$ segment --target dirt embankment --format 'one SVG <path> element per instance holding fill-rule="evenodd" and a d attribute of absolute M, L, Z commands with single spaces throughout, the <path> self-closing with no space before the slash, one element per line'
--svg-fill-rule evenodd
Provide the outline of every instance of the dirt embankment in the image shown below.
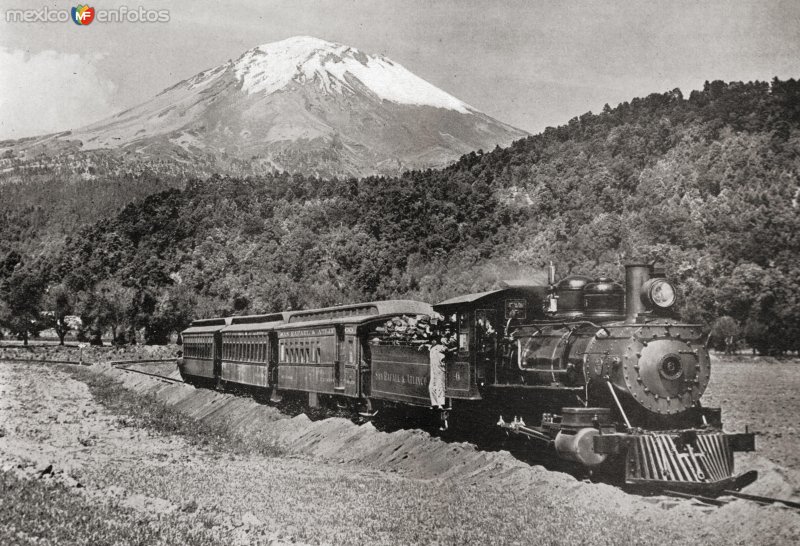
<path fill-rule="evenodd" d="M 92 366 L 94 372 L 109 376 L 135 392 L 151 395 L 195 419 L 224 425 L 237 434 L 267 437 L 287 455 L 279 457 L 245 456 L 189 445 L 180 438 L 131 427 L 99 406 L 83 384 L 44 366 L 16 365 L 0 366 L 2 397 L 0 411 L 7 433 L 0 441 L 0 453 L 11 466 L 35 459 L 34 470 L 52 465 L 55 473 L 80 482 L 101 499 L 110 495 L 140 509 L 147 518 L 166 512 L 184 514 L 240 543 L 286 540 L 339 543 L 453 543 L 457 542 L 595 544 L 618 543 L 791 544 L 800 536 L 800 515 L 778 506 L 762 507 L 740 500 L 718 509 L 667 498 L 649 499 L 628 495 L 613 487 L 579 482 L 570 476 L 523 464 L 505 452 L 486 453 L 467 444 L 447 443 L 418 430 L 384 433 L 367 424 L 360 426 L 341 418 L 313 422 L 303 415 L 292 418 L 250 400 L 125 373 L 103 365 Z M 788 496 L 797 492 L 794 474 L 764 460 L 752 459 L 773 473 L 752 486 L 752 492 Z"/>

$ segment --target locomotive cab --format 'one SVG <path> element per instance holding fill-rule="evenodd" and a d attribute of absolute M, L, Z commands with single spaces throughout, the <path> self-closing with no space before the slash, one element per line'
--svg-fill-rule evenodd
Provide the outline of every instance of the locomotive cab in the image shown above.
<path fill-rule="evenodd" d="M 475 399 L 483 387 L 514 381 L 503 363 L 509 359 L 512 348 L 508 341 L 510 332 L 514 331 L 527 322 L 544 319 L 543 304 L 547 288 L 513 281 L 506 281 L 504 288 L 492 291 L 465 295 L 441 302 L 433 306 L 435 310 L 457 326 L 457 353 L 447 361 L 447 396 L 462 396 L 470 392 Z"/>

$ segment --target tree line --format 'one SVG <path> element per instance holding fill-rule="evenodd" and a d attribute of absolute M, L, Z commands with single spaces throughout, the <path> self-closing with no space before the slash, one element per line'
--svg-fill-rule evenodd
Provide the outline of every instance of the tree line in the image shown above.
<path fill-rule="evenodd" d="M 507 148 L 471 153 L 445 169 L 408 172 L 401 176 L 327 180 L 283 173 L 247 179 L 221 176 L 180 182 L 180 187 L 141 197 L 110 216 L 77 226 L 64 238 L 0 245 L 0 323 L 13 332 L 58 321 L 63 309 L 82 317 L 86 337 L 105 332 L 121 343 L 139 337 L 147 342 L 162 343 L 194 317 L 263 312 L 403 296 L 433 302 L 458 294 L 494 288 L 503 278 L 536 277 L 551 259 L 561 272 L 621 278 L 623 262 L 633 257 L 661 263 L 681 287 L 680 312 L 684 319 L 705 324 L 721 342 L 732 336 L 767 354 L 800 349 L 800 220 L 799 213 L 800 84 L 776 79 L 770 83 L 710 82 L 687 98 L 677 89 L 578 116 L 565 125 L 519 141 Z"/>
<path fill-rule="evenodd" d="M 19 268 L 13 270 L 0 284 L 0 325 L 27 344 L 29 339 L 40 334 L 43 330 L 52 329 L 63 346 L 68 334 L 73 334 L 78 340 L 100 345 L 104 336 L 110 336 L 113 344 L 135 343 L 139 341 L 149 343 L 168 343 L 171 334 L 183 330 L 192 320 L 195 300 L 184 287 L 165 288 L 158 293 L 141 292 L 114 279 L 104 279 L 86 290 L 77 290 L 67 282 L 47 282 L 47 275 L 37 275 L 35 271 Z"/>

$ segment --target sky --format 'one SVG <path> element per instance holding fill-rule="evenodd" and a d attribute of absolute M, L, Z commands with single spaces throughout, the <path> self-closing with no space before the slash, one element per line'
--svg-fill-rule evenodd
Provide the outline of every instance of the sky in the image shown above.
<path fill-rule="evenodd" d="M 72 4 L 31 0 L 0 0 L 0 140 L 76 128 L 143 102 L 181 80 L 235 58 L 255 46 L 297 35 L 308 35 L 353 46 L 366 52 L 383 54 L 442 89 L 491 116 L 532 133 L 568 122 L 572 117 L 647 94 L 680 88 L 686 95 L 708 80 L 743 81 L 800 78 L 800 1 L 635 0 L 307 0 L 222 2 L 206 0 L 149 0 L 88 4 L 98 10 L 115 8 L 168 10 L 169 22 L 94 22 L 82 27 L 71 22 L 8 22 L 8 9 L 68 10 Z"/>

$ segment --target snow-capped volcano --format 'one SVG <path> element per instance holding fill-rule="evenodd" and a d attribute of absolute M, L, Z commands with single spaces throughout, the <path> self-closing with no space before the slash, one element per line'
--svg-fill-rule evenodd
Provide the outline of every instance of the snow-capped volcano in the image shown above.
<path fill-rule="evenodd" d="M 20 141 L 0 151 L 18 158 L 67 155 L 74 164 L 76 156 L 102 156 L 105 162 L 163 167 L 195 174 L 218 172 L 244 174 L 281 170 L 326 176 L 354 176 L 397 173 L 405 169 L 442 166 L 471 151 L 507 145 L 526 133 L 496 121 L 422 79 L 386 57 L 367 54 L 351 47 L 310 37 L 295 37 L 250 49 L 235 60 L 200 73 L 165 90 L 151 100 L 102 121 L 68 133 Z"/>
<path fill-rule="evenodd" d="M 243 91 L 250 93 L 272 93 L 282 89 L 292 82 L 317 86 L 322 91 L 329 93 L 356 93 L 367 90 L 377 98 L 400 104 L 437 107 L 451 109 L 463 113 L 475 110 L 459 100 L 430 84 L 389 59 L 365 54 L 354 48 L 310 37 L 302 36 L 260 46 L 248 51 L 234 63 L 234 73 L 241 82 Z"/>

